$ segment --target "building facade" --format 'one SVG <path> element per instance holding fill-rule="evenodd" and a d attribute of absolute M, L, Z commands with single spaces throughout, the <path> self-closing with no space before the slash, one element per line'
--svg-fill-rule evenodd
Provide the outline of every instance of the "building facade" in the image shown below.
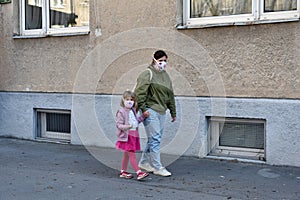
<path fill-rule="evenodd" d="M 2 0 L 0 6 L 0 136 L 37 140 L 57 141 L 90 146 L 113 147 L 116 139 L 115 121 L 115 113 L 124 90 L 133 88 L 137 77 L 151 62 L 153 52 L 158 49 L 164 49 L 169 57 L 167 70 L 172 78 L 175 92 L 179 119 L 174 124 L 167 118 L 161 150 L 167 154 L 217 158 L 243 159 L 275 165 L 300 166 L 300 24 L 299 20 L 300 10 L 300 0 L 281 1 L 269 0 L 222 1 L 186 0 L 167 1 L 150 0 L 129 1 L 111 0 L 56 0 L 47 1 L 31 0 Z M 141 126 L 142 146 L 146 138 Z"/>

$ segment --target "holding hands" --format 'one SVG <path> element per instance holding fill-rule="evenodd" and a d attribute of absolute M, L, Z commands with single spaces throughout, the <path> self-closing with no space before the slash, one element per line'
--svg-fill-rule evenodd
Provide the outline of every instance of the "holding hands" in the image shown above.
<path fill-rule="evenodd" d="M 142 113 L 143 117 L 145 118 L 149 117 L 150 114 L 149 111 L 146 111 Z"/>
<path fill-rule="evenodd" d="M 142 113 L 143 117 L 145 118 L 149 117 L 150 114 L 149 111 L 146 111 Z M 172 117 L 172 118 L 171 122 L 175 122 L 176 121 L 176 117 Z"/>
<path fill-rule="evenodd" d="M 176 117 L 172 117 L 172 118 L 171 122 L 175 122 L 176 121 Z"/>

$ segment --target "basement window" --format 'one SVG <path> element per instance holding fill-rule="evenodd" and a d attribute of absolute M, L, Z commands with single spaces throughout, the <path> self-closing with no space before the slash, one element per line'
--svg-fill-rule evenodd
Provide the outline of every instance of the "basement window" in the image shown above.
<path fill-rule="evenodd" d="M 209 156 L 210 155 L 241 158 L 245 158 L 259 160 L 265 160 L 265 120 L 248 119 L 228 118 L 214 117 L 210 117 L 209 122 L 209 152 Z"/>
<path fill-rule="evenodd" d="M 71 116 L 70 111 L 64 110 L 53 110 L 37 109 L 36 111 L 37 121 L 36 125 L 37 129 L 36 136 L 37 139 L 45 139 L 57 141 L 63 141 L 67 142 L 71 140 Z"/>

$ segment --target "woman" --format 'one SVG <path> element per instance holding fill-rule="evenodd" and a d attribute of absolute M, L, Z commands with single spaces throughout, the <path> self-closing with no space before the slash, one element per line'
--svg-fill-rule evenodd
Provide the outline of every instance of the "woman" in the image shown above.
<path fill-rule="evenodd" d="M 138 105 L 142 112 L 146 115 L 148 114 L 147 111 L 149 112 L 149 117 L 145 119 L 144 124 L 145 130 L 148 137 L 148 140 L 144 151 L 143 151 L 141 159 L 139 163 L 139 167 L 149 172 L 152 172 L 157 175 L 166 176 L 170 176 L 171 174 L 166 168 L 162 166 L 160 159 L 160 146 L 162 134 L 163 134 L 166 111 L 169 108 L 173 123 L 176 119 L 176 108 L 174 94 L 171 80 L 168 74 L 165 70 L 167 65 L 167 61 L 168 55 L 163 51 L 158 49 L 153 55 L 152 62 L 150 66 L 143 72 L 138 77 L 135 91 L 138 101 Z"/>

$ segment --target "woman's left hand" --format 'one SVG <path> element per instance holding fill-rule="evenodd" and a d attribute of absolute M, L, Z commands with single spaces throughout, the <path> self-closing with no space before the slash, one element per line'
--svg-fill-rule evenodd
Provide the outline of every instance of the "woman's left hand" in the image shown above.
<path fill-rule="evenodd" d="M 149 111 L 144 111 L 146 112 L 142 113 L 143 117 L 145 118 L 149 117 L 150 114 Z"/>
<path fill-rule="evenodd" d="M 172 118 L 171 122 L 175 122 L 176 121 L 176 117 L 172 117 Z"/>

